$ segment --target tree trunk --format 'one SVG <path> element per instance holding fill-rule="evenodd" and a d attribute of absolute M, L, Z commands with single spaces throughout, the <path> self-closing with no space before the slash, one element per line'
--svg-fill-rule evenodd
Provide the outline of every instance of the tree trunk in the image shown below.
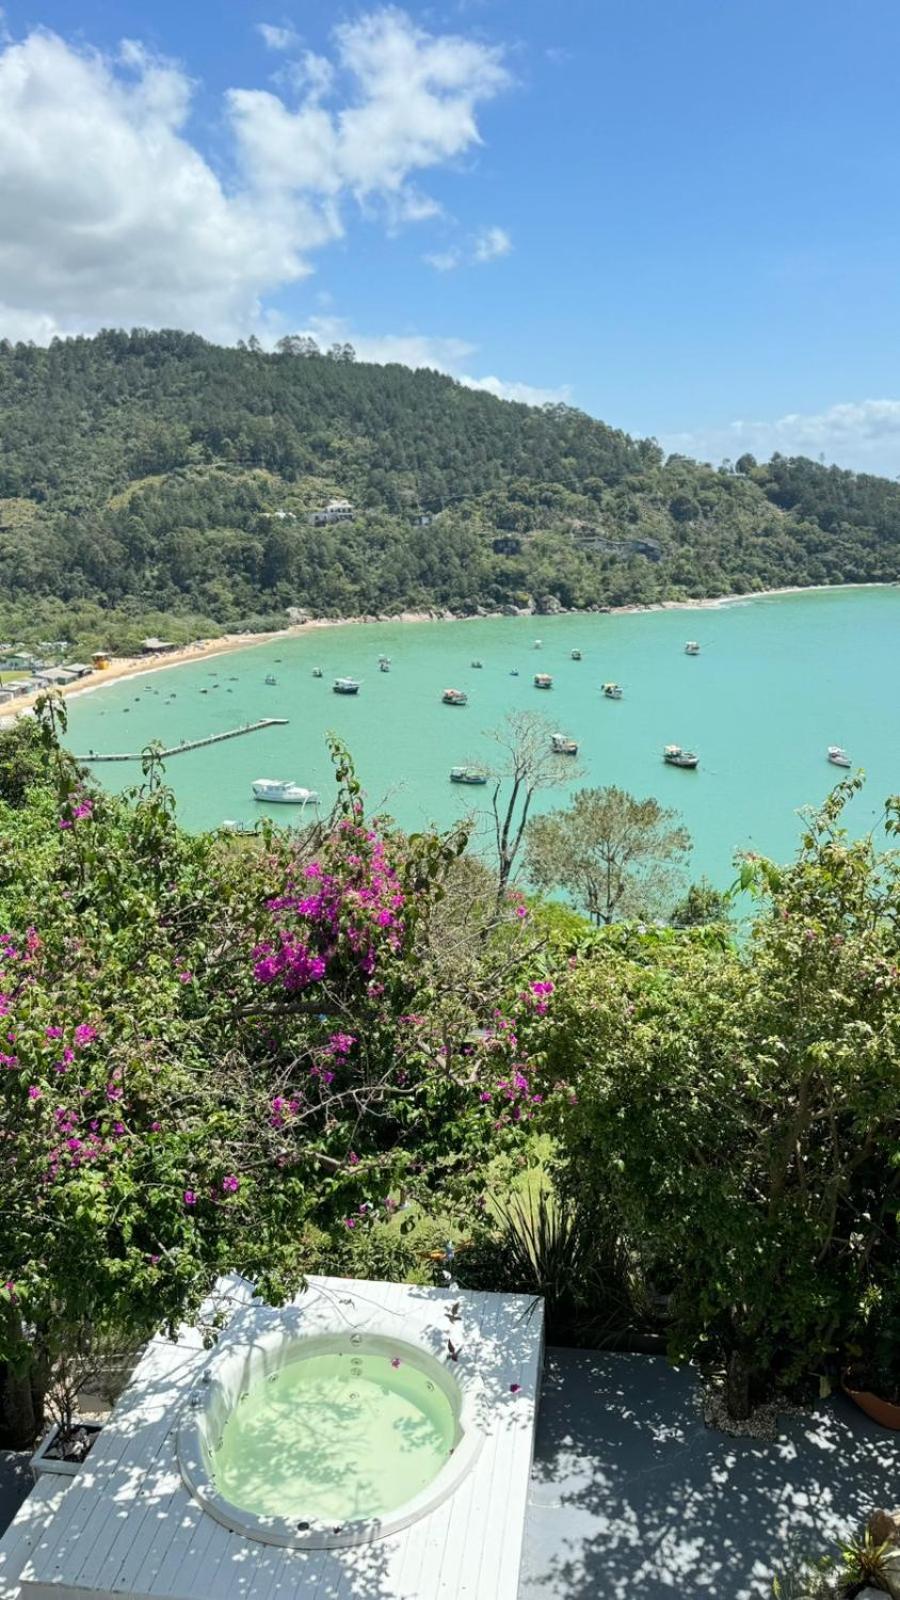
<path fill-rule="evenodd" d="M 742 1352 L 735 1350 L 729 1354 L 726 1367 L 725 1400 L 729 1415 L 737 1421 L 746 1420 L 751 1411 L 751 1383 L 752 1371 L 750 1366 Z"/>

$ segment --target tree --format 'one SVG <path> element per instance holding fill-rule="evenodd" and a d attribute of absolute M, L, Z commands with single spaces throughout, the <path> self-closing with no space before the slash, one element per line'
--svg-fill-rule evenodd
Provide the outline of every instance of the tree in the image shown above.
<path fill-rule="evenodd" d="M 494 1022 L 506 985 L 517 994 L 528 925 L 510 914 L 496 952 L 482 942 L 477 963 L 460 947 L 445 961 L 449 883 L 465 843 L 465 831 L 407 837 L 381 820 L 368 822 L 349 758 L 335 746 L 339 801 L 333 817 L 299 835 L 265 829 L 258 844 L 182 833 L 151 749 L 140 791 L 125 799 L 93 791 L 55 740 L 57 710 L 50 704 L 37 731 L 46 771 L 24 750 L 16 728 L 0 741 L 0 1443 L 27 1444 L 40 1426 L 48 1383 L 64 1379 L 64 1356 L 87 1360 L 104 1343 L 128 1350 L 158 1327 L 193 1315 L 219 1272 L 241 1270 L 274 1302 L 295 1291 L 322 1236 L 344 1238 L 391 1216 L 396 1192 L 471 1208 L 472 1192 L 503 1138 L 517 1133 L 491 1102 L 525 1097 L 496 1048 L 471 1046 Z"/>
<path fill-rule="evenodd" d="M 669 919 L 673 926 L 683 928 L 725 921 L 728 917 L 730 898 L 728 894 L 716 888 L 704 877 L 699 882 L 691 884 L 685 897 L 673 909 Z"/>
<path fill-rule="evenodd" d="M 690 848 L 690 836 L 676 821 L 677 814 L 651 798 L 640 800 L 615 786 L 578 791 L 568 809 L 534 818 L 528 826 L 526 840 L 528 877 L 541 891 L 563 888 L 595 924 L 608 924 L 623 917 L 656 915 L 668 898 L 680 864 Z"/>
<path fill-rule="evenodd" d="M 503 753 L 493 772 L 492 813 L 497 859 L 497 900 L 498 906 L 507 890 L 522 846 L 534 796 L 540 791 L 561 786 L 576 773 L 570 757 L 557 756 L 552 747 L 553 727 L 539 712 L 511 713 L 502 725 L 490 734 Z"/>
<path fill-rule="evenodd" d="M 744 1416 L 754 1400 L 781 1390 L 816 1393 L 822 1378 L 837 1382 L 852 1353 L 873 1367 L 896 1305 L 900 1198 L 900 852 L 879 853 L 872 837 L 852 843 L 840 826 L 841 810 L 860 783 L 843 783 L 807 827 L 797 863 L 783 869 L 765 861 L 745 861 L 741 880 L 760 900 L 751 937 L 738 948 L 697 930 L 611 937 L 558 978 L 546 1067 L 570 1083 L 575 1103 L 559 1102 L 563 1186 L 616 1229 L 637 1261 L 671 1292 L 670 1348 L 673 1358 L 722 1364 L 731 1412 Z M 900 833 L 900 800 L 887 806 L 886 831 Z"/>

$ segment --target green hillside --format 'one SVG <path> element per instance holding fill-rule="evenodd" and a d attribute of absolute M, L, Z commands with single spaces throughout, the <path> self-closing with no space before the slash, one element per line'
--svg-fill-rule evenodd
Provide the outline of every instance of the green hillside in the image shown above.
<path fill-rule="evenodd" d="M 279 352 L 218 348 L 189 333 L 111 332 L 38 347 L 0 343 L 0 633 L 27 640 L 58 636 L 122 648 L 150 629 L 177 637 L 241 625 L 257 627 L 283 623 L 288 606 L 328 615 L 386 612 L 415 607 L 596 606 L 757 590 L 775 586 L 900 578 L 900 485 L 786 457 L 716 469 L 664 454 L 654 440 L 635 440 L 565 405 L 534 408 L 497 400 L 434 372 L 358 363 L 347 346 L 323 356 L 305 341 L 287 340 Z M 352 522 L 314 528 L 308 515 L 334 496 L 349 499 L 356 513 Z"/>

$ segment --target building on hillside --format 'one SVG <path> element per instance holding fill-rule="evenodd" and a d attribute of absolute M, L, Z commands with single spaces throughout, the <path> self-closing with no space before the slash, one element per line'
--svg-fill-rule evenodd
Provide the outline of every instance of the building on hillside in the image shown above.
<path fill-rule="evenodd" d="M 169 641 L 164 641 L 154 637 L 150 637 L 142 640 L 141 647 L 144 654 L 155 654 L 168 652 L 176 648 L 175 642 Z"/>
<path fill-rule="evenodd" d="M 339 498 L 330 500 L 325 507 L 317 510 L 309 514 L 307 519 L 311 526 L 319 526 L 342 522 L 348 522 L 354 519 L 357 511 L 349 500 Z"/>
<path fill-rule="evenodd" d="M 30 690 L 36 687 L 50 688 L 62 686 L 74 680 L 66 668 L 60 667 L 44 667 L 36 673 L 33 681 L 29 686 Z"/>
<path fill-rule="evenodd" d="M 429 527 L 433 520 L 433 514 L 429 513 L 420 513 L 414 517 L 413 522 L 415 526 L 422 527 Z"/>

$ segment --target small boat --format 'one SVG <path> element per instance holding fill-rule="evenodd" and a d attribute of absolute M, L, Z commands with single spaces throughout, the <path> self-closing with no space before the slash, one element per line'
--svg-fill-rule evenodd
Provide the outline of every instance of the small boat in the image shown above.
<path fill-rule="evenodd" d="M 231 819 L 227 819 L 222 822 L 221 827 L 222 831 L 236 835 L 244 835 L 253 834 L 255 830 L 253 825 L 246 822 Z"/>
<path fill-rule="evenodd" d="M 452 688 L 444 689 L 442 696 L 442 703 L 455 706 L 465 706 L 467 703 L 467 697 L 466 693 L 458 689 Z"/>
<path fill-rule="evenodd" d="M 485 785 L 487 781 L 487 774 L 478 768 L 469 766 L 458 766 L 450 769 L 450 782 L 459 784 L 477 786 Z"/>
<path fill-rule="evenodd" d="M 317 667 L 312 670 L 312 676 L 316 679 L 321 679 L 323 676 L 323 670 L 321 667 Z"/>
<path fill-rule="evenodd" d="M 551 675 L 547 674 L 535 674 L 534 679 L 534 686 L 539 689 L 548 690 L 552 688 L 553 679 Z"/>
<path fill-rule="evenodd" d="M 388 673 L 390 670 L 390 661 L 386 658 L 379 661 L 379 670 L 383 673 Z"/>
<path fill-rule="evenodd" d="M 253 798 L 258 801 L 282 804 L 317 805 L 320 797 L 316 791 L 302 787 L 289 780 L 259 779 L 252 783 Z"/>
<path fill-rule="evenodd" d="M 534 649 L 542 649 L 542 640 L 537 638 L 534 642 Z"/>
<path fill-rule="evenodd" d="M 379 665 L 382 665 L 384 663 L 390 664 L 390 660 L 391 658 L 384 654 L 380 654 L 378 658 Z"/>
<path fill-rule="evenodd" d="M 551 746 L 554 753 L 575 756 L 578 752 L 578 745 L 575 740 L 561 733 L 553 733 L 551 741 Z"/>
<path fill-rule="evenodd" d="M 472 660 L 470 664 L 472 668 L 477 669 L 483 668 L 483 662 L 478 658 Z"/>
<path fill-rule="evenodd" d="M 692 656 L 696 656 L 700 654 L 701 650 L 700 644 L 696 641 L 688 641 L 685 645 L 685 654 Z"/>
<path fill-rule="evenodd" d="M 580 649 L 572 649 L 570 653 L 572 661 L 582 661 L 582 653 Z"/>
<path fill-rule="evenodd" d="M 265 679 L 266 685 L 270 686 L 274 686 L 278 683 L 276 677 L 272 674 L 268 674 Z"/>
<path fill-rule="evenodd" d="M 515 668 L 510 670 L 510 676 L 519 677 L 519 669 Z"/>
<path fill-rule="evenodd" d="M 827 758 L 830 764 L 843 768 L 850 768 L 851 761 L 847 753 L 842 747 L 834 746 L 830 746 L 827 750 Z"/>
<path fill-rule="evenodd" d="M 335 680 L 333 684 L 333 692 L 344 695 L 356 695 L 359 691 L 360 686 L 359 682 L 350 678 L 340 677 Z"/>
<path fill-rule="evenodd" d="M 699 757 L 692 752 L 686 751 L 679 745 L 669 745 L 664 748 L 663 759 L 666 764 L 685 769 L 695 769 L 699 763 Z"/>
<path fill-rule="evenodd" d="M 604 697 L 614 700 L 621 700 L 623 697 L 623 691 L 620 685 L 614 682 L 606 682 L 601 687 L 601 692 Z"/>

